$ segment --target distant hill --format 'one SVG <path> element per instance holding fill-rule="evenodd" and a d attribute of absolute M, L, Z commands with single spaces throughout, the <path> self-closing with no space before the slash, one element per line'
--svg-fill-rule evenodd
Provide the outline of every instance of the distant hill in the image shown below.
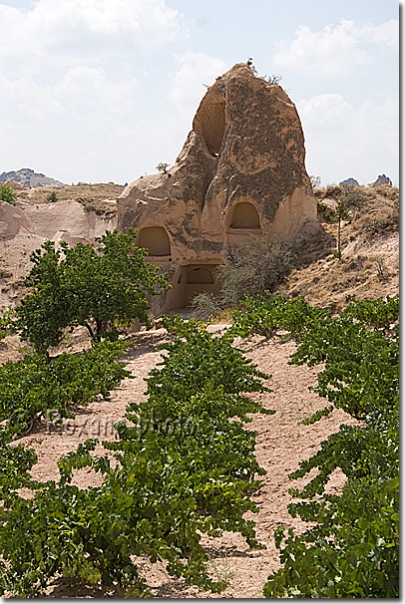
<path fill-rule="evenodd" d="M 55 179 L 46 176 L 42 173 L 37 173 L 33 170 L 29 168 L 24 168 L 17 171 L 3 172 L 0 176 L 0 184 L 11 180 L 15 182 L 30 186 L 64 186 L 64 183 Z"/>

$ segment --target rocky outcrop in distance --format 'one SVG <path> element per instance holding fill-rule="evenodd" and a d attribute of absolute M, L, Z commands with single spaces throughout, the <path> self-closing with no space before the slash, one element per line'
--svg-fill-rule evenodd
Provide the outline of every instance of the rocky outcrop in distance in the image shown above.
<path fill-rule="evenodd" d="M 127 186 L 117 200 L 118 230 L 125 231 L 129 226 L 138 229 L 137 244 L 148 249 L 150 261 L 163 267 L 169 273 L 172 289 L 168 291 L 162 310 L 185 307 L 195 294 L 204 291 L 216 293 L 219 286 L 215 279 L 215 267 L 226 262 L 236 245 L 250 243 L 253 237 L 277 235 L 283 241 L 294 241 L 306 227 L 318 228 L 316 202 L 305 166 L 305 151 L 303 131 L 295 105 L 280 86 L 257 77 L 246 64 L 238 64 L 214 82 L 205 94 L 194 117 L 192 128 L 174 165 L 163 173 L 141 177 Z"/>
<path fill-rule="evenodd" d="M 24 168 L 16 171 L 3 172 L 0 176 L 0 183 L 4 183 L 8 181 L 13 181 L 22 184 L 30 186 L 64 186 L 64 183 L 50 177 L 48 177 L 41 173 L 37 173 L 33 170 L 29 168 Z"/>
<path fill-rule="evenodd" d="M 351 177 L 348 178 L 340 182 L 339 181 L 339 186 L 351 186 L 356 187 L 354 186 L 359 186 L 359 182 L 355 179 Z"/>
<path fill-rule="evenodd" d="M 374 187 L 382 185 L 387 185 L 392 186 L 392 182 L 390 178 L 384 174 L 380 175 L 379 175 L 377 179 L 374 183 L 373 185 Z"/>

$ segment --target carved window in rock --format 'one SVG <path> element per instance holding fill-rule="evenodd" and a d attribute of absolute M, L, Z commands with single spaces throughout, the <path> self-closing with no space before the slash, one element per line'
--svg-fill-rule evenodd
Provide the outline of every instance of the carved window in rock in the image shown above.
<path fill-rule="evenodd" d="M 166 231 L 163 227 L 157 226 L 150 227 L 146 227 L 140 230 L 138 238 L 138 246 L 140 247 L 147 248 L 149 256 L 169 256 L 171 252 L 170 240 Z"/>
<path fill-rule="evenodd" d="M 208 269 L 203 267 L 201 268 L 195 268 L 191 270 L 188 274 L 187 281 L 188 284 L 213 284 L 214 280 L 213 273 Z"/>
<path fill-rule="evenodd" d="M 241 202 L 232 207 L 231 213 L 230 228 L 235 229 L 260 229 L 260 222 L 259 215 L 256 208 L 252 203 L 248 202 Z"/>

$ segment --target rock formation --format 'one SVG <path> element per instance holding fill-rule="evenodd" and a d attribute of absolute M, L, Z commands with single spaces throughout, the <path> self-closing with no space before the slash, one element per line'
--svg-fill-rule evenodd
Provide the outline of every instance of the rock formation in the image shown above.
<path fill-rule="evenodd" d="M 234 246 L 251 241 L 253 236 L 276 236 L 290 242 L 297 237 L 305 224 L 316 225 L 316 203 L 305 167 L 304 137 L 296 108 L 282 88 L 255 76 L 246 64 L 237 64 L 210 87 L 200 103 L 193 121 L 192 129 L 174 165 L 164 173 L 142 177 L 127 186 L 117 201 L 119 232 L 131 226 L 138 230 L 137 245 L 148 248 L 150 261 L 161 266 L 170 273 L 172 288 L 167 294 L 163 310 L 185 306 L 195 294 L 202 291 L 215 292 L 219 286 L 215 283 L 215 268 L 226 261 Z"/>
<path fill-rule="evenodd" d="M 346 179 L 340 182 L 339 181 L 339 186 L 349 186 L 354 187 L 359 186 L 359 184 L 357 180 L 352 177 L 350 177 Z"/>
<path fill-rule="evenodd" d="M 392 182 L 390 178 L 384 174 L 378 176 L 377 180 L 373 183 L 373 187 L 379 186 L 382 185 L 387 185 L 392 186 Z"/>
<path fill-rule="evenodd" d="M 64 183 L 50 177 L 45 176 L 45 174 L 41 173 L 37 173 L 33 170 L 29 168 L 24 168 L 17 171 L 4 172 L 0 174 L 0 184 L 8 181 L 12 181 L 30 186 L 63 186 Z"/>

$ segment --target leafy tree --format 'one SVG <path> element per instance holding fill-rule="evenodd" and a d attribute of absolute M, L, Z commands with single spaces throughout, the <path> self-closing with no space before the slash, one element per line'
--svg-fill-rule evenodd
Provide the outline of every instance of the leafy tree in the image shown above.
<path fill-rule="evenodd" d="M 134 242 L 136 232 L 131 228 L 124 234 L 108 232 L 97 240 L 98 246 L 80 243 L 71 248 L 63 241 L 58 250 L 50 240 L 30 256 L 34 266 L 25 281 L 26 286 L 32 287 L 32 291 L 24 298 L 16 309 L 12 327 L 39 352 L 46 352 L 49 347 L 57 345 L 61 340 L 64 328 L 71 326 L 85 326 L 93 340 L 100 341 L 103 337 L 113 341 L 118 339 L 120 326 L 129 325 L 136 317 L 147 323 L 148 296 L 160 294 L 168 287 L 165 275 L 159 273 L 159 268 L 145 262 L 146 249 L 135 247 Z"/>
<path fill-rule="evenodd" d="M 15 205 L 15 200 L 16 202 L 17 197 L 10 185 L 5 184 L 1 184 L 3 185 L 0 185 L 0 200 L 4 201 L 12 205 Z"/>
<path fill-rule="evenodd" d="M 156 167 L 157 170 L 162 173 L 165 174 L 167 173 L 167 169 L 169 166 L 169 164 L 165 162 L 160 162 Z"/>

